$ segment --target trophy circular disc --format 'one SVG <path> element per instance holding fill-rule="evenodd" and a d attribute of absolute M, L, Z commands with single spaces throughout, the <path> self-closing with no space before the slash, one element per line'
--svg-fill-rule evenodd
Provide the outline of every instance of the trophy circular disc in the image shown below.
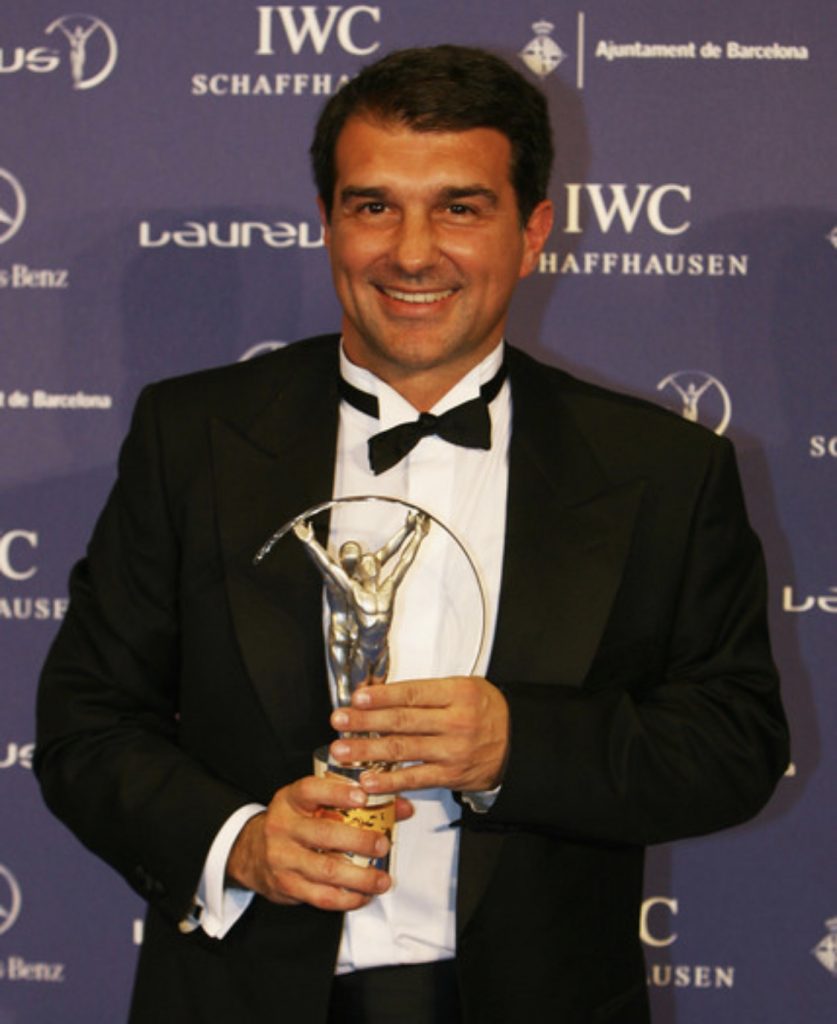
<path fill-rule="evenodd" d="M 417 505 L 402 499 L 383 496 L 359 495 L 334 499 L 312 506 L 281 526 L 262 546 L 253 559 L 258 565 L 279 541 L 301 543 L 293 531 L 297 524 L 307 522 L 316 527 L 318 518 L 329 514 L 328 556 L 339 565 L 341 549 L 348 542 L 355 542 L 362 554 L 377 554 L 382 584 L 397 568 L 400 555 L 410 547 L 404 536 L 412 517 L 425 516 L 429 525 L 397 587 L 388 631 L 390 641 L 387 680 L 474 674 L 481 660 L 486 638 L 487 607 L 483 585 L 475 563 L 463 542 L 447 524 Z M 433 649 L 428 649 L 428 637 L 432 637 Z"/>

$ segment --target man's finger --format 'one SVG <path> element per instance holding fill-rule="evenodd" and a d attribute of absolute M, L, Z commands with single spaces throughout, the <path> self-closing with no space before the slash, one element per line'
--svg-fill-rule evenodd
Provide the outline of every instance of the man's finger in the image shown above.
<path fill-rule="evenodd" d="M 320 807 L 337 807 L 346 809 L 364 806 L 367 801 L 362 789 L 355 783 L 327 776 L 323 777 L 307 776 L 290 786 L 286 798 L 294 810 L 305 815 L 315 815 Z"/>
<path fill-rule="evenodd" d="M 331 878 L 318 877 L 318 872 L 313 871 L 314 878 L 303 873 L 286 871 L 277 877 L 277 893 L 282 894 L 284 903 L 289 897 L 293 901 L 307 903 L 320 909 L 348 911 L 364 906 L 375 896 L 386 890 L 389 885 L 384 885 L 379 889 L 364 889 L 363 879 L 357 884 L 344 884 L 345 879 L 336 875 Z M 370 869 L 354 869 L 372 877 L 388 877 L 379 872 L 374 872 Z M 332 855 L 331 859 L 336 861 L 343 858 Z"/>
<path fill-rule="evenodd" d="M 344 763 L 381 763 L 392 765 L 410 761 L 447 761 L 467 757 L 468 747 L 463 743 L 449 736 L 443 738 L 432 735 L 415 734 L 411 731 L 403 735 L 394 731 L 385 735 L 374 737 L 359 737 L 337 740 L 332 744 L 331 751 L 334 757 Z"/>
<path fill-rule="evenodd" d="M 318 852 L 329 851 L 353 854 L 370 859 L 383 858 L 389 851 L 391 843 L 384 833 L 370 828 L 355 827 L 339 818 L 339 811 L 326 808 L 316 817 L 307 819 L 299 824 L 295 837 L 304 847 Z"/>
<path fill-rule="evenodd" d="M 363 709 L 397 707 L 444 707 L 449 705 L 453 699 L 455 685 L 460 681 L 458 677 L 410 680 L 388 683 L 384 686 L 366 686 L 358 688 L 353 695 L 352 703 L 354 708 Z"/>
<path fill-rule="evenodd" d="M 440 787 L 452 788 L 450 779 L 438 764 L 419 764 L 384 772 L 370 771 L 362 776 L 361 783 L 370 793 L 380 794 L 419 790 Z"/>
<path fill-rule="evenodd" d="M 390 876 L 386 872 L 372 867 L 354 864 L 342 853 L 323 851 L 310 851 L 302 860 L 295 872 L 310 883 L 316 885 L 327 885 L 348 890 L 370 896 L 378 895 L 388 890 L 391 884 Z"/>

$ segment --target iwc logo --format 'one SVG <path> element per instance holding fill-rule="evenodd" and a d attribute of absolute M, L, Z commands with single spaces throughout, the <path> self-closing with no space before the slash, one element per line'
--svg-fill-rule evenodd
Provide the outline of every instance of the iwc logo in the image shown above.
<path fill-rule="evenodd" d="M 361 4 L 345 7 L 338 5 L 283 5 L 257 5 L 257 44 L 254 52 L 257 57 L 280 58 L 259 70 L 204 69 L 191 76 L 191 94 L 195 96 L 225 97 L 276 96 L 289 97 L 331 95 L 348 82 L 355 72 L 353 67 L 337 66 L 332 60 L 338 51 L 353 57 L 368 57 L 382 46 L 377 32 L 382 19 L 380 7 Z"/>
<path fill-rule="evenodd" d="M 323 54 L 333 35 L 341 49 L 345 52 L 356 56 L 367 56 L 378 50 L 381 44 L 379 40 L 364 38 L 366 45 L 356 39 L 353 33 L 353 23 L 360 15 L 378 25 L 381 21 L 380 7 L 357 5 L 346 8 L 334 5 L 328 5 L 325 20 L 321 20 L 318 7 L 311 5 L 261 5 L 256 8 L 259 16 L 257 55 L 273 56 L 275 52 L 274 28 L 278 20 L 289 49 L 294 55 L 298 55 L 307 44 L 319 55 Z M 367 24 L 365 33 L 368 38 L 369 29 Z M 301 19 L 295 13 L 301 11 Z"/>
<path fill-rule="evenodd" d="M 683 418 L 692 422 L 697 422 L 712 429 L 716 434 L 721 435 L 727 430 L 731 416 L 731 399 L 725 386 L 715 377 L 701 370 L 676 371 L 663 379 L 657 385 L 658 392 L 669 389 L 679 396 Z"/>
<path fill-rule="evenodd" d="M 45 28 L 45 35 L 59 30 L 66 38 L 69 48 L 70 67 L 74 90 L 81 90 L 93 88 L 105 80 L 111 73 L 116 63 L 118 52 L 117 40 L 111 28 L 98 17 L 85 14 L 72 14 L 57 18 Z"/>
<path fill-rule="evenodd" d="M 20 529 L 14 529 L 0 534 L 0 576 L 16 581 L 25 581 L 36 575 L 37 567 L 31 563 L 31 554 L 38 546 L 38 534 L 34 532 Z M 29 554 L 21 553 L 23 547 L 29 548 Z M 14 548 L 15 558 L 11 557 Z"/>
<path fill-rule="evenodd" d="M 0 864 L 0 936 L 10 930 L 19 916 L 22 903 L 21 890 L 15 878 L 7 868 Z"/>
<path fill-rule="evenodd" d="M 550 36 L 556 26 L 545 20 L 541 20 L 532 24 L 535 35 L 518 55 L 532 72 L 541 78 L 548 76 L 565 60 L 567 55 Z"/>
<path fill-rule="evenodd" d="M 26 215 L 26 197 L 20 182 L 9 172 L 0 167 L 0 244 L 4 243 L 13 237 L 21 227 Z"/>
<path fill-rule="evenodd" d="M 265 355 L 280 348 L 284 348 L 287 342 L 279 340 L 265 340 L 250 347 L 240 356 L 238 361 L 247 361 L 254 358 Z"/>
<path fill-rule="evenodd" d="M 828 932 L 811 951 L 821 965 L 835 977 L 837 977 L 837 916 L 824 921 Z"/>

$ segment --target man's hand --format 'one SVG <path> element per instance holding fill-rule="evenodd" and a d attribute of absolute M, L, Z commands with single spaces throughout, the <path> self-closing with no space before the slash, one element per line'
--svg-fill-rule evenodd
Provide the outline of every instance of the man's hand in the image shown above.
<path fill-rule="evenodd" d="M 341 762 L 371 761 L 396 764 L 392 771 L 367 773 L 361 777 L 361 785 L 369 793 L 395 792 L 437 787 L 460 791 L 480 791 L 492 789 L 501 782 L 508 750 L 509 722 L 508 705 L 500 690 L 482 677 L 449 677 L 362 687 L 354 692 L 351 708 L 339 708 L 332 714 L 331 723 L 341 733 L 377 733 L 376 737 L 345 736 L 331 744 L 331 753 Z M 397 767 L 400 762 L 421 762 L 407 767 Z"/>
<path fill-rule="evenodd" d="M 236 838 L 227 863 L 227 876 L 232 883 L 260 894 L 270 901 L 281 904 L 307 903 L 320 909 L 349 911 L 367 904 L 373 896 L 386 891 L 390 885 L 389 874 L 371 867 L 357 867 L 342 855 L 349 852 L 372 858 L 383 856 L 389 848 L 389 842 L 382 833 L 353 827 L 317 815 L 325 807 L 351 808 L 365 805 L 366 795 L 360 787 L 334 779 L 309 776 L 277 791 L 266 811 L 250 819 Z M 411 816 L 412 808 L 407 800 L 397 800 L 396 819 L 402 820 Z"/>

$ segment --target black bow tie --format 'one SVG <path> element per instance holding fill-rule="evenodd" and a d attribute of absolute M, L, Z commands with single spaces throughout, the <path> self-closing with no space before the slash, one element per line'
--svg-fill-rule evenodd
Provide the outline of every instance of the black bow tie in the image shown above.
<path fill-rule="evenodd" d="M 491 424 L 488 405 L 498 394 L 506 377 L 507 369 L 504 361 L 496 375 L 480 389 L 480 396 L 455 407 L 440 415 L 422 412 L 416 420 L 403 423 L 374 435 L 369 440 L 369 460 L 372 471 L 377 475 L 394 466 L 411 451 L 424 436 L 437 435 L 447 441 L 460 446 L 488 450 L 491 446 Z M 377 398 L 352 386 L 341 377 L 339 383 L 339 392 L 342 398 L 361 411 L 377 418 L 379 414 Z"/>

